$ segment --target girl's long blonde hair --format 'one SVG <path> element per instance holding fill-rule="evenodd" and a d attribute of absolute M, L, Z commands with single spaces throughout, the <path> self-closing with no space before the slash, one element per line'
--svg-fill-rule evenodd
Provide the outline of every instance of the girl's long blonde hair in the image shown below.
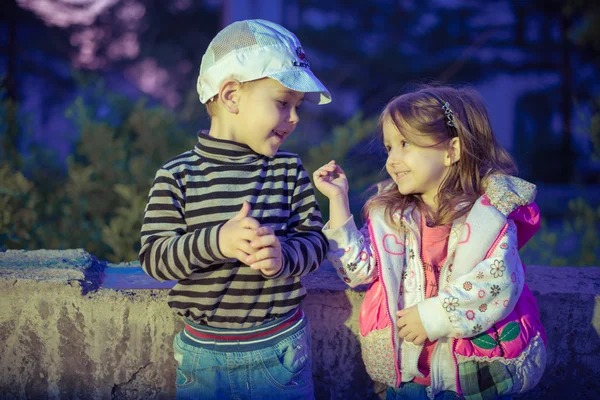
<path fill-rule="evenodd" d="M 515 174 L 517 170 L 515 163 L 507 151 L 498 144 L 490 126 L 487 111 L 479 94 L 468 87 L 458 88 L 443 86 L 425 86 L 415 91 L 402 95 L 391 100 L 386 106 L 379 119 L 380 136 L 382 136 L 382 127 L 384 122 L 391 122 L 410 141 L 418 145 L 426 138 L 429 143 L 443 143 L 457 136 L 460 144 L 460 160 L 452 165 L 446 177 L 440 185 L 436 199 L 439 206 L 437 213 L 428 216 L 433 225 L 447 224 L 468 212 L 477 198 L 483 194 L 486 177 L 494 173 Z M 422 201 L 418 194 L 400 195 L 397 185 L 390 179 L 376 185 L 378 191 L 364 204 L 363 213 L 366 218 L 373 208 L 384 208 L 387 222 L 393 221 L 392 215 L 396 212 L 403 213 L 411 204 L 421 208 Z M 442 107 L 446 101 L 453 113 L 454 127 L 448 125 L 448 119 Z M 405 126 L 417 131 L 419 135 L 411 135 Z"/>

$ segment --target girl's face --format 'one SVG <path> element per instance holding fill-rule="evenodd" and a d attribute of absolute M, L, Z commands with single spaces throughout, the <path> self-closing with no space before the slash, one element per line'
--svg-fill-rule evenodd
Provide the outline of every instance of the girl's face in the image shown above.
<path fill-rule="evenodd" d="M 452 164 L 452 160 L 447 141 L 438 144 L 429 137 L 419 135 L 419 133 L 406 126 L 403 130 L 405 137 L 388 117 L 383 124 L 383 132 L 384 142 L 388 155 L 386 165 L 386 169 L 398 187 L 399 192 L 403 195 L 413 194 L 420 195 L 425 205 L 435 212 L 438 208 L 435 198 L 439 188 L 449 169 Z M 411 137 L 418 137 L 419 145 L 411 141 Z"/>

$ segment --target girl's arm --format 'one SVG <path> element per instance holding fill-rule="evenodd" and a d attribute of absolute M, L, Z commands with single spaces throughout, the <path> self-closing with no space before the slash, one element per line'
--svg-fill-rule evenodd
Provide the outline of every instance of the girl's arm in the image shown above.
<path fill-rule="evenodd" d="M 329 227 L 331 229 L 335 229 L 344 226 L 347 221 L 352 218 L 352 216 L 349 207 L 349 202 L 347 194 L 341 194 L 329 199 L 329 203 L 330 205 L 329 210 L 330 214 Z"/>
<path fill-rule="evenodd" d="M 516 228 L 513 221 L 509 219 L 506 232 L 496 244 L 490 257 L 479 263 L 467 274 L 457 277 L 442 289 L 436 297 L 430 298 L 418 304 L 418 311 L 429 340 L 435 340 L 441 337 L 471 337 L 487 330 L 495 323 L 505 318 L 513 309 L 522 291 L 525 279 L 523 266 L 518 253 Z"/>
<path fill-rule="evenodd" d="M 323 232 L 329 241 L 329 250 L 327 254 L 327 259 L 331 261 L 341 279 L 352 287 L 372 282 L 378 276 L 377 271 L 377 263 L 374 250 L 370 243 L 370 238 L 367 225 L 359 231 L 356 226 L 353 218 L 351 215 L 342 225 L 334 229 L 329 229 L 329 223 L 325 225 Z"/>
<path fill-rule="evenodd" d="M 329 199 L 330 221 L 325 225 L 323 232 L 329 241 L 329 250 L 326 256 L 333 264 L 339 276 L 351 287 L 370 282 L 376 277 L 376 273 L 374 252 L 369 243 L 369 234 L 367 229 L 358 230 L 350 212 L 348 196 L 349 184 L 343 169 L 332 160 L 314 172 L 313 177 L 315 187 Z"/>

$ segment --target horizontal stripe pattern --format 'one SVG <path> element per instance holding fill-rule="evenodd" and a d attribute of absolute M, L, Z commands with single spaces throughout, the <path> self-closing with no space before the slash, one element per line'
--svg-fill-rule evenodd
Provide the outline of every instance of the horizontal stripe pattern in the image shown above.
<path fill-rule="evenodd" d="M 218 351 L 249 351 L 272 346 L 283 338 L 289 337 L 306 326 L 306 319 L 302 310 L 297 309 L 282 317 L 259 326 L 247 329 L 221 329 L 200 325 L 187 321 L 184 329 L 182 333 L 184 341 L 191 345 L 211 349 Z"/>
<path fill-rule="evenodd" d="M 279 152 L 271 158 L 256 154 L 248 146 L 200 134 L 195 148 L 170 160 L 157 173 L 149 195 L 142 226 L 140 260 L 143 269 L 156 280 L 178 280 L 169 294 L 168 303 L 175 311 L 197 323 L 219 328 L 236 329 L 253 327 L 284 315 L 297 307 L 306 294 L 299 278 L 317 269 L 325 257 L 327 243 L 321 232 L 322 220 L 310 180 L 298 156 L 291 153 Z M 277 277 L 267 277 L 234 259 L 226 259 L 219 248 L 218 237 L 220 228 L 239 211 L 244 201 L 248 201 L 252 206 L 251 216 L 264 225 L 270 226 L 281 241 L 284 265 Z"/>

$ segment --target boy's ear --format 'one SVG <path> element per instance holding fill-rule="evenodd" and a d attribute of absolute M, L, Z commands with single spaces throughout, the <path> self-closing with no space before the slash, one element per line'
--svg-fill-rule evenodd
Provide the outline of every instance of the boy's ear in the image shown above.
<path fill-rule="evenodd" d="M 241 83 L 235 79 L 231 79 L 225 81 L 221 86 L 220 90 L 218 94 L 218 99 L 226 110 L 231 113 L 236 114 L 239 112 L 239 99 L 240 95 Z"/>
<path fill-rule="evenodd" d="M 460 139 L 457 137 L 453 137 L 450 141 L 448 145 L 447 156 L 446 160 L 447 166 L 449 166 L 459 161 L 460 159 Z"/>

